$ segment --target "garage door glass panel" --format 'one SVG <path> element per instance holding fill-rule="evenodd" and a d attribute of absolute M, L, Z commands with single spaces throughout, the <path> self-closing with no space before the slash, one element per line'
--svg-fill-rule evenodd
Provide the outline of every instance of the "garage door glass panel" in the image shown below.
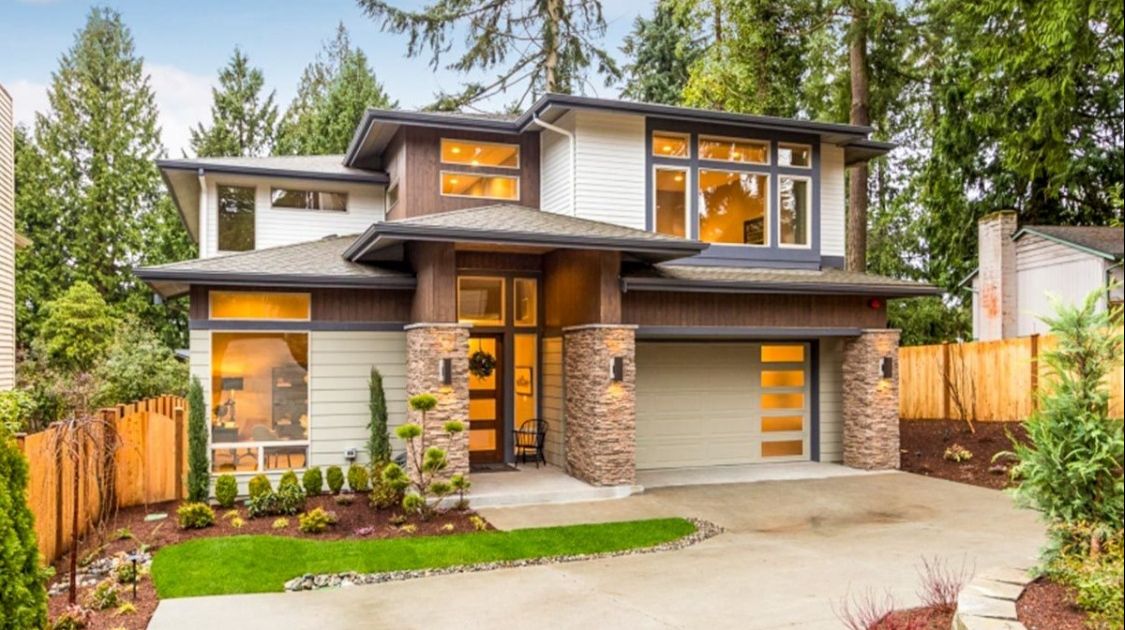
<path fill-rule="evenodd" d="M 804 409 L 805 398 L 803 393 L 766 393 L 761 396 L 761 405 L 763 409 L 771 410 L 774 409 Z"/>
<path fill-rule="evenodd" d="M 762 456 L 766 458 L 771 457 L 786 457 L 801 456 L 803 453 L 803 440 L 786 440 L 784 441 L 771 441 L 763 442 L 761 446 Z"/>
<path fill-rule="evenodd" d="M 802 431 L 804 422 L 803 416 L 775 416 L 773 417 L 763 417 L 761 421 L 761 428 L 763 432 L 775 432 Z"/>
<path fill-rule="evenodd" d="M 805 374 L 804 370 L 788 370 L 784 371 L 770 370 L 763 370 L 761 377 L 761 386 L 769 388 L 799 387 L 803 387 L 805 383 Z"/>
<path fill-rule="evenodd" d="M 763 345 L 761 348 L 761 361 L 764 363 L 803 363 L 805 359 L 805 345 Z"/>

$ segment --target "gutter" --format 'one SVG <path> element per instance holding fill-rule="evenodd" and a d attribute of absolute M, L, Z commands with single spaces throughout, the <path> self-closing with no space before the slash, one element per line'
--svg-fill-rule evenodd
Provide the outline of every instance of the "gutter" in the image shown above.
<path fill-rule="evenodd" d="M 385 173 L 373 171 L 368 174 L 330 173 L 289 169 L 270 168 L 201 163 L 188 160 L 157 160 L 156 164 L 161 169 L 198 171 L 202 173 L 208 172 L 278 177 L 279 178 L 346 182 L 351 183 L 377 185 L 386 185 L 390 179 Z"/>
<path fill-rule="evenodd" d="M 574 133 L 550 123 L 548 123 L 539 118 L 538 113 L 533 112 L 532 119 L 534 123 L 548 130 L 565 136 L 568 138 L 570 149 L 570 177 L 571 193 L 569 203 L 571 216 L 577 216 L 576 198 L 577 188 L 576 182 L 577 166 L 577 152 L 576 139 Z"/>

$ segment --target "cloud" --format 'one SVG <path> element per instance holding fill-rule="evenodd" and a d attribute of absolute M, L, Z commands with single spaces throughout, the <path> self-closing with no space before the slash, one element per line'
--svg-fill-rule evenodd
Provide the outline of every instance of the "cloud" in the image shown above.
<path fill-rule="evenodd" d="M 35 113 L 39 111 L 45 111 L 49 105 L 46 85 L 20 79 L 5 86 L 13 101 L 13 116 L 16 124 L 24 124 L 29 127 L 33 126 L 35 119 Z"/>

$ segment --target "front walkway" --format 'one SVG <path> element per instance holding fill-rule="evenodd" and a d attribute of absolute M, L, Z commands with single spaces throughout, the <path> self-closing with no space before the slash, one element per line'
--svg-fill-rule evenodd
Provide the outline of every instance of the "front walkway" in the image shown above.
<path fill-rule="evenodd" d="M 469 501 L 474 509 L 490 507 L 562 503 L 586 502 L 627 497 L 635 491 L 632 486 L 595 487 L 568 475 L 558 467 L 547 465 L 536 468 L 534 464 L 521 464 L 518 470 L 483 472 L 474 472 L 470 474 L 472 485 Z"/>
<path fill-rule="evenodd" d="M 242 630 L 268 629 L 451 628 L 494 628 L 498 625 L 527 623 L 554 628 L 841 628 L 833 612 L 850 594 L 889 591 L 902 606 L 916 604 L 917 567 L 922 557 L 939 556 L 958 566 L 963 560 L 979 569 L 1031 564 L 1045 538 L 1034 513 L 1013 508 L 1011 498 L 1000 492 L 900 472 L 809 480 L 665 488 L 616 501 L 481 510 L 497 527 L 508 528 L 679 515 L 700 517 L 726 527 L 726 533 L 684 550 L 563 564 L 434 577 L 396 583 L 312 592 L 167 600 L 160 604 L 149 630 L 193 630 L 237 625 Z"/>

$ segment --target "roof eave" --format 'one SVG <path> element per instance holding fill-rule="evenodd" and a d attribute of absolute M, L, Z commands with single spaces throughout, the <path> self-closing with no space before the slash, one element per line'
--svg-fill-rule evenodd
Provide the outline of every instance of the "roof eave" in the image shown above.
<path fill-rule="evenodd" d="M 270 168 L 238 165 L 212 164 L 197 162 L 189 160 L 157 160 L 158 167 L 162 170 L 189 170 L 201 172 L 205 174 L 209 172 L 218 173 L 255 175 L 281 178 L 354 183 L 376 185 L 386 185 L 389 181 L 389 177 L 385 173 L 375 172 L 362 174 L 324 173 L 303 170 Z"/>
<path fill-rule="evenodd" d="M 332 275 L 247 273 L 222 272 L 191 270 L 174 270 L 147 268 L 134 268 L 133 273 L 165 298 L 183 294 L 183 290 L 169 294 L 159 288 L 161 284 L 178 285 L 201 284 L 219 286 L 249 286 L 298 288 L 303 287 L 331 288 L 390 289 L 406 290 L 415 288 L 416 280 L 412 276 L 364 277 Z"/>
<path fill-rule="evenodd" d="M 919 284 L 915 286 L 891 286 L 875 284 L 849 283 L 709 281 L 696 281 L 672 278 L 632 278 L 626 277 L 621 279 L 622 291 L 651 291 L 699 292 L 716 293 L 847 295 L 865 295 L 889 298 L 933 296 L 942 294 L 939 288 L 926 284 Z"/>
<path fill-rule="evenodd" d="M 1111 253 L 1091 248 L 1035 229 L 1035 226 L 1024 226 L 1019 229 L 1012 235 L 1011 239 L 1015 241 L 1022 237 L 1023 234 L 1030 233 L 1050 241 L 1108 260 L 1113 261 L 1121 257 Z"/>

